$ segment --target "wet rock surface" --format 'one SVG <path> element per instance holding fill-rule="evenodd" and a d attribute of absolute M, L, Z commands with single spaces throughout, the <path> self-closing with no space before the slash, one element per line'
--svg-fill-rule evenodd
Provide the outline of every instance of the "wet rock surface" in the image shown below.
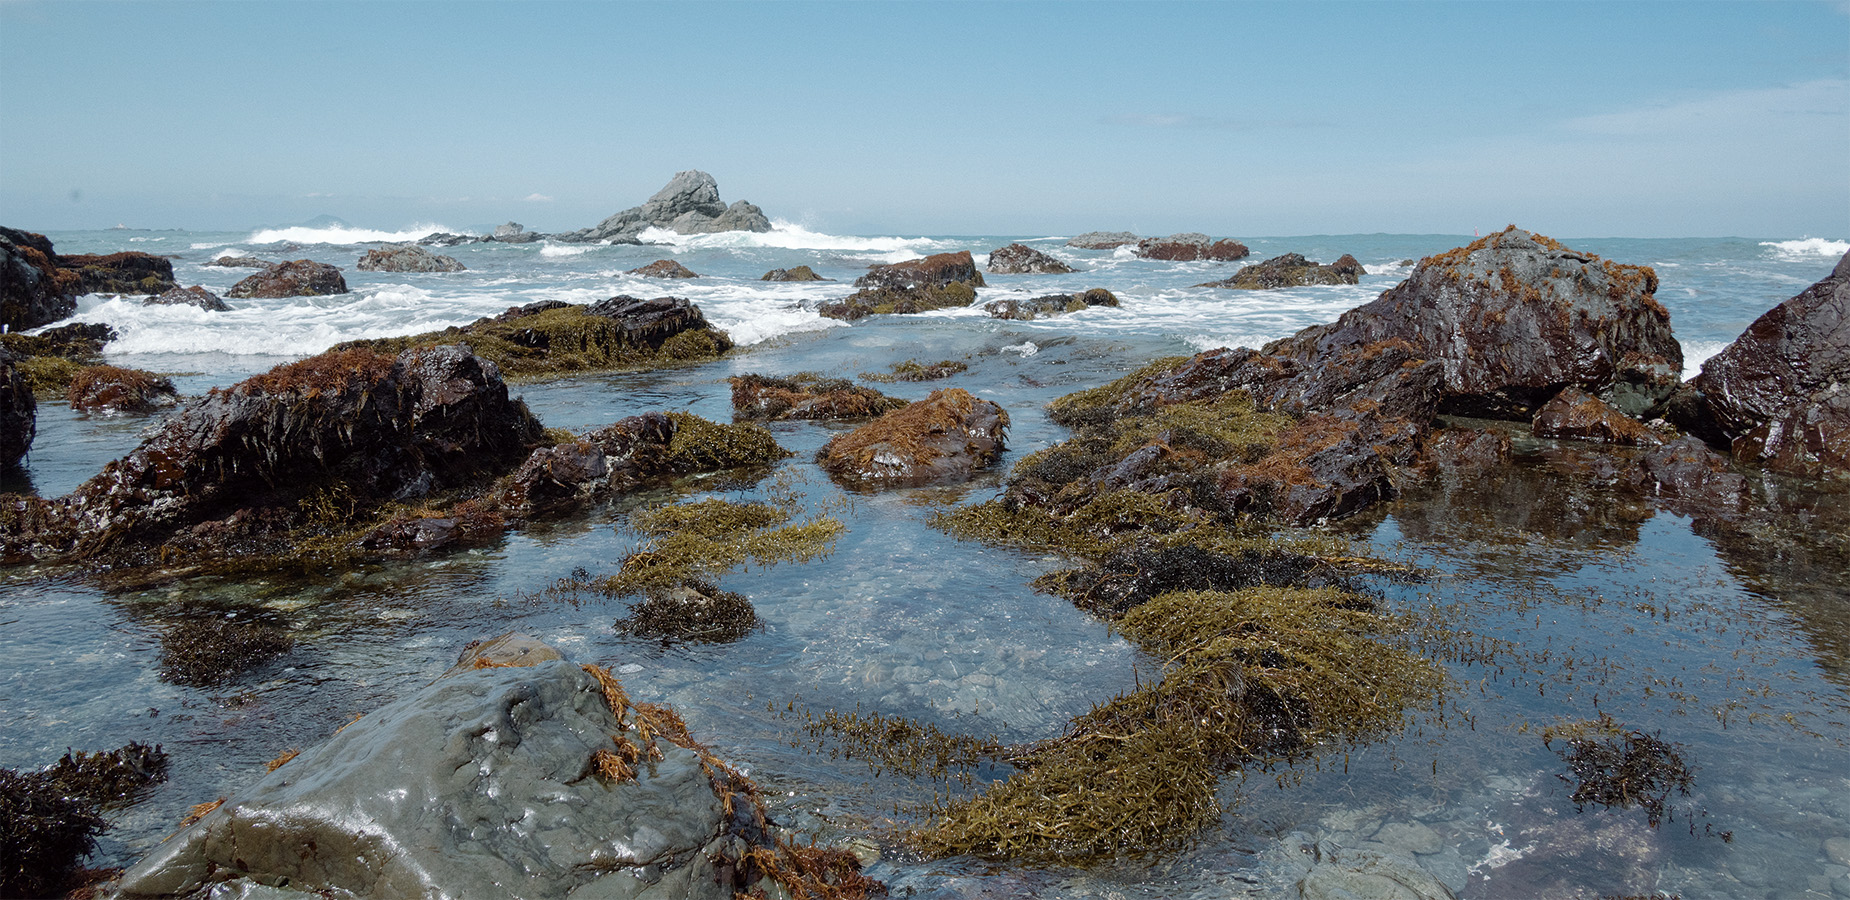
<path fill-rule="evenodd" d="M 29 449 L 36 433 L 37 403 L 24 375 L 15 364 L 19 358 L 9 349 L 0 345 L 0 469 L 16 465 Z"/>
<path fill-rule="evenodd" d="M 810 419 L 815 420 L 865 419 L 891 412 L 906 405 L 905 401 L 884 395 L 872 389 L 858 386 L 844 379 L 825 378 L 814 373 L 800 373 L 787 379 L 751 374 L 733 377 L 730 383 L 735 419 L 752 420 Z"/>
<path fill-rule="evenodd" d="M 554 236 L 561 240 L 577 242 L 605 241 L 635 243 L 642 230 L 653 227 L 667 228 L 681 234 L 706 233 L 737 230 L 767 232 L 771 230 L 771 223 L 756 206 L 741 200 L 729 207 L 721 201 L 716 180 L 709 174 L 695 169 L 678 173 L 659 191 L 641 205 L 616 213 L 592 227 Z"/>
<path fill-rule="evenodd" d="M 293 897 L 320 894 L 378 897 L 732 897 L 736 886 L 719 871 L 723 860 L 740 858 L 748 846 L 701 754 L 646 733 L 613 711 L 606 683 L 582 667 L 541 652 L 537 662 L 482 655 L 428 687 L 368 714 L 240 792 L 156 849 L 122 875 L 117 887 L 125 897 L 176 897 L 220 883 L 277 886 Z M 613 778 L 597 761 L 626 745 L 640 753 L 627 778 Z"/>
<path fill-rule="evenodd" d="M 356 267 L 363 271 L 374 271 L 408 273 L 457 272 L 466 270 L 466 266 L 452 257 L 432 253 L 415 244 L 401 244 L 389 247 L 370 250 L 357 262 Z"/>
<path fill-rule="evenodd" d="M 203 287 L 197 285 L 189 287 L 177 287 L 145 300 L 143 305 L 182 305 L 193 306 L 209 312 L 220 312 L 229 311 L 230 307 L 219 297 Z"/>
<path fill-rule="evenodd" d="M 1075 271 L 1070 265 L 1050 255 L 1020 243 L 1014 243 L 990 252 L 985 270 L 994 274 L 1063 274 Z"/>
<path fill-rule="evenodd" d="M 74 410 L 93 413 L 131 413 L 144 414 L 178 405 L 179 398 L 172 381 L 168 378 L 140 370 L 101 365 L 84 368 L 76 374 L 66 392 L 66 399 Z"/>
<path fill-rule="evenodd" d="M 628 274 L 632 274 L 655 278 L 676 279 L 695 278 L 699 276 L 675 260 L 663 259 L 629 271 Z"/>
<path fill-rule="evenodd" d="M 1136 244 L 1141 238 L 1132 232 L 1114 232 L 1092 231 L 1073 237 L 1066 242 L 1066 246 L 1079 249 L 1108 250 L 1131 244 Z"/>
<path fill-rule="evenodd" d="M 1650 445 L 1661 443 L 1660 437 L 1635 419 L 1626 416 L 1597 398 L 1576 387 L 1567 387 L 1538 410 L 1533 421 L 1533 431 L 1538 436 L 1609 444 Z"/>
<path fill-rule="evenodd" d="M 111 293 L 157 295 L 176 287 L 171 262 L 163 258 L 140 252 L 124 252 L 106 255 L 61 255 L 56 259 L 58 266 L 77 275 L 79 293 Z"/>
<path fill-rule="evenodd" d="M 986 285 L 968 250 L 954 253 L 937 254 L 920 259 L 875 267 L 854 282 L 859 291 L 842 300 L 823 303 L 816 308 L 822 316 L 853 321 L 871 314 L 902 314 L 970 304 L 975 298 L 975 288 Z"/>
<path fill-rule="evenodd" d="M 851 484 L 867 486 L 909 486 L 958 479 L 993 463 L 1003 449 L 1008 416 L 1000 407 L 957 388 L 936 389 L 927 399 L 912 403 L 850 433 L 833 438 L 818 453 L 818 464 L 833 476 Z"/>
<path fill-rule="evenodd" d="M 1199 286 L 1254 290 L 1265 290 L 1312 285 L 1357 284 L 1365 271 L 1361 264 L 1351 255 L 1346 254 L 1331 264 L 1319 264 L 1309 260 L 1300 254 L 1288 253 L 1257 264 L 1242 267 L 1235 275 L 1223 280 L 1204 284 Z"/>
<path fill-rule="evenodd" d="M 795 282 L 830 281 L 815 273 L 808 265 L 800 265 L 793 268 L 785 269 L 781 268 L 768 271 L 760 280 L 771 282 Z"/>
<path fill-rule="evenodd" d="M 1844 255 L 1829 276 L 1761 316 L 1731 345 L 1707 361 L 1690 385 L 1700 393 L 1700 409 L 1737 461 L 1789 474 L 1850 480 L 1850 254 Z"/>
<path fill-rule="evenodd" d="M 993 318 L 1013 320 L 1031 320 L 1075 312 L 1094 306 L 1119 307 L 1117 296 L 1102 288 L 1095 288 L 1081 293 L 1048 295 L 1025 300 L 1009 298 L 991 301 L 984 304 L 984 308 Z"/>
<path fill-rule="evenodd" d="M 41 234 L 0 227 L 0 324 L 9 330 L 24 330 L 63 319 L 75 311 L 79 287 L 77 275 L 63 272 L 57 264 L 53 244 Z"/>
<path fill-rule="evenodd" d="M 348 288 L 339 268 L 328 264 L 302 259 L 278 263 L 240 281 L 227 291 L 226 296 L 233 299 L 279 298 L 297 296 L 322 296 L 348 293 Z"/>
<path fill-rule="evenodd" d="M 1229 239 L 1214 239 L 1204 234 L 1191 232 L 1142 239 L 1137 242 L 1135 252 L 1140 258 L 1170 261 L 1194 261 L 1199 260 L 1230 261 L 1244 258 L 1250 254 L 1249 248 L 1237 241 Z"/>

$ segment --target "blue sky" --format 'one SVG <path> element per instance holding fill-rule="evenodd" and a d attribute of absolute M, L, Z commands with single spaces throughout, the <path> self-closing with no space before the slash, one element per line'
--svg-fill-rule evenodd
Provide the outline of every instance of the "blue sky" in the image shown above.
<path fill-rule="evenodd" d="M 726 200 L 750 199 L 775 217 L 833 233 L 1058 235 L 1093 229 L 1250 235 L 1369 232 L 1464 233 L 1511 223 L 1558 236 L 1850 237 L 1850 3 L 766 3 L 127 3 L 0 0 L 0 224 L 37 230 L 129 226 L 239 229 L 332 214 L 362 227 L 477 226 L 513 219 L 544 232 L 582 227 L 643 200 L 682 168 L 712 172 Z"/>

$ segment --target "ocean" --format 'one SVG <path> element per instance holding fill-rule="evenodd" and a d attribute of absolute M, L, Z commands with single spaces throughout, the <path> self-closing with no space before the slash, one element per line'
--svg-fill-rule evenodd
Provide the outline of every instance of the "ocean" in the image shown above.
<path fill-rule="evenodd" d="M 1172 263 L 1064 247 L 1066 236 L 837 236 L 782 222 L 770 233 L 644 234 L 645 246 L 483 243 L 431 248 L 468 266 L 452 274 L 371 273 L 353 266 L 369 247 L 451 229 L 435 224 L 394 232 L 332 227 L 223 232 L 115 230 L 48 234 L 60 253 L 147 252 L 172 257 L 177 282 L 222 293 L 253 270 L 205 265 L 220 256 L 318 260 L 343 268 L 349 295 L 231 302 L 232 312 L 143 305 L 140 298 L 82 297 L 76 319 L 115 327 L 108 362 L 170 374 L 183 394 L 197 395 L 350 339 L 435 331 L 545 298 L 585 304 L 616 295 L 689 297 L 740 346 L 716 363 L 646 373 L 587 375 L 513 386 L 548 426 L 585 431 L 646 410 L 680 410 L 730 422 L 729 375 L 881 374 L 898 362 L 964 361 L 969 370 L 947 381 L 876 385 L 907 400 L 953 385 L 1003 405 L 1013 420 L 1002 464 L 967 484 L 866 493 L 838 488 L 813 465 L 814 451 L 846 426 L 780 422 L 771 431 L 795 455 L 765 484 L 697 483 L 512 533 L 490 547 L 305 580 L 199 581 L 119 594 L 29 567 L 0 570 L 0 767 L 39 768 L 66 751 L 158 742 L 172 755 L 171 777 L 147 801 L 116 815 L 90 865 L 127 865 L 172 831 L 187 807 L 238 791 L 281 751 L 302 747 L 443 672 L 466 642 L 518 629 L 619 673 L 633 698 L 675 704 L 699 738 L 762 784 L 779 820 L 828 842 L 869 837 L 884 853 L 868 872 L 917 897 L 1276 897 L 1295 881 L 1313 844 L 1398 848 L 1461 897 L 1588 897 L 1666 892 L 1684 897 L 1850 896 L 1850 859 L 1830 857 L 1825 841 L 1850 838 L 1850 570 L 1830 497 L 1774 548 L 1547 473 L 1551 444 L 1526 445 L 1522 465 L 1497 485 L 1421 491 L 1330 528 L 1376 554 L 1438 573 L 1422 583 L 1378 585 L 1385 607 L 1431 625 L 1487 639 L 1479 651 L 1429 644 L 1454 681 L 1444 706 L 1412 714 L 1402 736 L 1230 774 L 1221 785 L 1222 820 L 1171 852 L 1073 869 L 914 859 L 882 836 L 928 819 L 933 800 L 972 789 L 877 772 L 808 739 L 796 710 L 862 709 L 1019 742 L 1056 736 L 1068 720 L 1161 670 L 1097 619 L 1028 585 L 1069 560 L 958 541 L 929 526 L 934 512 L 995 496 L 1010 464 L 1067 436 L 1041 412 L 1048 400 L 1118 378 L 1154 358 L 1276 340 L 1368 301 L 1410 273 L 1412 260 L 1469 243 L 1471 235 L 1240 236 L 1256 262 L 1290 251 L 1326 263 L 1347 252 L 1367 266 L 1361 285 L 1250 292 L 1196 286 L 1231 274 L 1241 263 Z M 773 481 L 848 525 L 827 559 L 731 573 L 720 587 L 749 596 L 765 625 L 736 644 L 667 646 L 618 632 L 625 602 L 545 592 L 562 577 L 610 573 L 637 542 L 623 518 L 645 500 L 761 497 Z M 1554 236 L 1573 249 L 1656 269 L 1689 377 L 1763 312 L 1827 275 L 1850 243 L 1817 237 L 1609 239 Z M 1692 789 L 1654 829 L 1639 810 L 1575 809 L 1562 759 L 1540 730 L 1602 714 L 1681 747 L 1696 772 Z M 974 307 L 842 323 L 815 314 L 871 265 L 964 249 L 977 257 L 1018 240 L 1079 268 L 1069 275 L 987 275 Z M 178 602 L 262 606 L 289 623 L 294 649 L 229 686 L 176 687 L 158 676 L 167 611 Z M 0 489 L 62 495 L 135 446 L 152 419 L 75 414 L 60 402 L 42 402 L 33 452 Z M 1122 305 L 1027 322 L 990 319 L 982 302 L 1097 288 L 1114 291 Z M 665 257 L 701 275 L 671 282 L 626 273 Z M 808 265 L 831 283 L 765 283 L 766 270 Z"/>

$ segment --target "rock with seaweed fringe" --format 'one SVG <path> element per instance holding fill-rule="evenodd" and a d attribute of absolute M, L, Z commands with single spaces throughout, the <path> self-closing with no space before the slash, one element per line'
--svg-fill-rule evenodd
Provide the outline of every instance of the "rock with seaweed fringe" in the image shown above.
<path fill-rule="evenodd" d="M 1704 420 L 1692 431 L 1707 431 L 1740 462 L 1787 474 L 1850 481 L 1850 254 L 1843 256 L 1829 276 L 1759 317 L 1734 343 L 1703 363 L 1701 373 L 1689 383 L 1697 391 Z"/>
<path fill-rule="evenodd" d="M 126 562 L 235 555 L 273 549 L 279 535 L 317 520 L 334 526 L 370 507 L 485 482 L 514 466 L 540 439 L 541 427 L 522 402 L 510 398 L 495 366 L 460 346 L 411 349 L 395 357 L 364 350 L 331 352 L 287 365 L 192 401 L 176 412 L 138 446 L 67 496 L 0 519 L 0 534 L 12 550 L 39 556 L 107 557 Z"/>
<path fill-rule="evenodd" d="M 821 420 L 864 419 L 878 416 L 905 406 L 907 401 L 887 396 L 869 388 L 859 387 L 844 379 L 827 378 L 815 373 L 806 372 L 783 378 L 752 374 L 730 378 L 732 402 L 735 418 L 747 420 L 779 420 L 798 419 Z"/>
<path fill-rule="evenodd" d="M 1215 240 L 1202 233 L 1180 233 L 1162 237 L 1145 238 L 1136 243 L 1135 254 L 1141 258 L 1172 261 L 1194 261 L 1198 260 L 1229 261 L 1240 259 L 1250 255 L 1250 250 L 1243 243 L 1229 239 Z"/>
<path fill-rule="evenodd" d="M 928 398 L 907 405 L 849 433 L 832 438 L 818 453 L 818 464 L 832 476 L 851 484 L 866 486 L 911 486 L 964 478 L 995 461 L 1003 450 L 1009 415 L 1000 407 L 956 387 L 935 390 Z"/>
<path fill-rule="evenodd" d="M 689 279 L 700 277 L 677 261 L 668 259 L 661 259 L 644 266 L 627 271 L 631 274 L 647 277 L 669 279 Z"/>
<path fill-rule="evenodd" d="M 82 293 L 77 274 L 63 271 L 57 264 L 53 245 L 44 235 L 0 226 L 0 331 L 17 331 L 33 328 L 68 317 L 76 311 L 76 296 Z"/>
<path fill-rule="evenodd" d="M 36 400 L 25 376 L 16 365 L 18 359 L 10 349 L 0 344 L 0 469 L 16 465 L 29 449 L 36 434 Z"/>
<path fill-rule="evenodd" d="M 367 348 L 394 354 L 408 348 L 466 341 L 476 354 L 494 363 L 507 377 L 536 378 L 578 372 L 644 370 L 717 358 L 734 347 L 727 333 L 711 327 L 698 307 L 683 297 L 661 297 L 646 300 L 620 294 L 586 307 L 553 300 L 535 302 L 465 326 L 417 335 L 346 342 L 333 349 Z"/>
<path fill-rule="evenodd" d="M 220 298 L 202 286 L 195 285 L 190 287 L 176 287 L 158 295 L 144 300 L 143 304 L 149 306 L 157 305 L 176 306 L 182 305 L 195 307 L 210 312 L 220 312 L 229 311 L 230 307 Z"/>
<path fill-rule="evenodd" d="M 374 710 L 210 809 L 123 873 L 115 887 L 126 897 L 181 897 L 205 890 L 249 890 L 261 885 L 278 896 L 449 897 L 605 897 L 722 900 L 766 889 L 796 896 L 862 897 L 885 888 L 862 875 L 845 852 L 800 845 L 773 830 L 754 784 L 694 739 L 673 708 L 631 699 L 621 684 L 601 666 L 575 664 L 524 636 L 505 635 L 496 644 L 518 643 L 527 652 L 466 652 L 464 662 L 421 691 Z"/>
<path fill-rule="evenodd" d="M 830 281 L 815 273 L 808 265 L 800 265 L 789 269 L 780 268 L 767 271 L 759 280 L 770 282 L 803 282 Z"/>
<path fill-rule="evenodd" d="M 103 255 L 59 255 L 56 260 L 60 267 L 77 275 L 80 294 L 100 293 L 158 295 L 176 287 L 171 262 L 164 258 L 141 252 L 130 251 Z"/>
<path fill-rule="evenodd" d="M 904 314 L 968 305 L 975 299 L 975 288 L 986 285 L 969 251 L 938 254 L 894 264 L 877 266 L 853 282 L 860 290 L 846 298 L 821 304 L 816 309 L 821 316 L 853 321 L 874 314 Z"/>
<path fill-rule="evenodd" d="M 356 264 L 356 268 L 365 271 L 412 273 L 439 273 L 465 271 L 467 267 L 453 257 L 432 253 L 415 244 L 396 244 L 387 247 L 369 250 Z"/>
<path fill-rule="evenodd" d="M 65 398 L 74 410 L 93 413 L 123 413 L 146 414 L 178 405 L 179 397 L 171 379 L 142 370 L 101 365 L 83 368 L 74 375 L 67 389 Z"/>
<path fill-rule="evenodd" d="M 298 259 L 275 264 L 240 281 L 227 291 L 226 296 L 233 299 L 276 298 L 299 296 L 320 296 L 344 294 L 350 291 L 338 267 L 305 259 Z"/>
<path fill-rule="evenodd" d="M 1063 274 L 1075 271 L 1070 265 L 1050 255 L 1020 243 L 1014 243 L 990 252 L 985 269 L 992 274 Z"/>
<path fill-rule="evenodd" d="M 1357 284 L 1365 269 L 1352 255 L 1345 254 L 1334 263 L 1317 264 L 1296 253 L 1289 253 L 1259 263 L 1242 267 L 1236 274 L 1226 279 L 1196 286 L 1254 290 L 1266 290 L 1311 285 L 1326 285 Z"/>
<path fill-rule="evenodd" d="M 1662 443 L 1662 439 L 1639 421 L 1627 416 L 1579 388 L 1567 387 L 1538 410 L 1532 423 L 1534 434 L 1539 437 L 1586 441 L 1596 443 L 1642 446 Z"/>
<path fill-rule="evenodd" d="M 994 318 L 1012 320 L 1031 320 L 1080 311 L 1095 306 L 1117 307 L 1120 303 L 1115 295 L 1103 288 L 1094 288 L 1081 293 L 1049 295 L 1025 300 L 1007 298 L 986 302 L 983 308 Z"/>

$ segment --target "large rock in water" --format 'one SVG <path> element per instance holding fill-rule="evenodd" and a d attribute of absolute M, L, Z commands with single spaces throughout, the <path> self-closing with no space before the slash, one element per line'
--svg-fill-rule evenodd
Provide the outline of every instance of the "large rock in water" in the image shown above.
<path fill-rule="evenodd" d="M 276 264 L 238 282 L 225 295 L 233 299 L 276 298 L 299 296 L 322 296 L 348 293 L 348 288 L 339 269 L 333 265 L 301 259 Z"/>
<path fill-rule="evenodd" d="M 1829 276 L 1759 317 L 1734 343 L 1703 364 L 1701 372 L 1691 383 L 1736 461 L 1790 474 L 1850 479 L 1850 254 L 1845 254 Z"/>
<path fill-rule="evenodd" d="M 4 346 L 0 346 L 0 470 L 16 465 L 29 449 L 36 433 L 36 400 L 23 374 L 19 371 L 14 354 Z"/>
<path fill-rule="evenodd" d="M 108 554 L 132 563 L 160 548 L 202 552 L 235 552 L 235 548 L 214 544 L 225 527 L 243 534 L 297 525 L 301 502 L 318 491 L 333 490 L 360 503 L 422 497 L 434 491 L 485 481 L 517 465 L 541 436 L 541 425 L 520 401 L 511 399 L 496 367 L 457 345 L 410 349 L 395 358 L 367 350 L 331 352 L 276 369 L 192 401 L 171 416 L 136 448 L 45 510 L 49 518 L 21 534 L 11 522 L 0 530 L 0 542 L 29 555 Z"/>
<path fill-rule="evenodd" d="M 996 274 L 1059 274 L 1072 273 L 1074 269 L 1062 261 L 1043 252 L 1019 243 L 1015 243 L 991 251 L 985 268 L 988 272 Z"/>
<path fill-rule="evenodd" d="M 542 645 L 537 652 L 505 653 L 458 667 L 429 686 L 370 713 L 268 774 L 165 842 L 123 874 L 117 885 L 123 897 L 188 897 L 222 882 L 233 891 L 256 889 L 263 897 L 470 898 L 679 898 L 725 900 L 754 886 L 737 864 L 751 848 L 768 842 L 723 769 L 642 718 L 658 712 L 630 705 L 613 679 L 562 659 Z"/>
<path fill-rule="evenodd" d="M 1230 261 L 1244 258 L 1250 254 L 1249 248 L 1237 241 L 1227 239 L 1215 240 L 1202 233 L 1179 233 L 1164 237 L 1145 238 L 1138 242 L 1135 251 L 1136 255 L 1143 258 L 1172 261 L 1190 261 L 1201 260 Z"/>
<path fill-rule="evenodd" d="M 993 402 L 979 399 L 958 387 L 935 390 L 928 398 L 908 405 L 847 434 L 832 438 L 818 453 L 818 464 L 833 476 L 859 486 L 912 486 L 963 478 L 995 461 L 1003 450 L 1008 414 Z"/>
<path fill-rule="evenodd" d="M 1236 274 L 1226 279 L 1197 286 L 1255 290 L 1279 289 L 1299 286 L 1357 284 L 1366 270 L 1352 255 L 1345 254 L 1333 263 L 1325 265 L 1310 261 L 1300 254 L 1289 253 L 1259 263 L 1242 267 Z"/>
<path fill-rule="evenodd" d="M 676 173 L 668 184 L 641 205 L 616 213 L 591 228 L 555 235 L 557 239 L 577 242 L 610 241 L 635 243 L 640 232 L 651 227 L 667 228 L 683 234 L 739 230 L 763 232 L 772 230 L 770 222 L 755 205 L 741 201 L 729 208 L 720 199 L 716 180 L 707 173 L 695 169 Z"/>
<path fill-rule="evenodd" d="M 452 257 L 433 253 L 415 244 L 397 244 L 389 247 L 370 250 L 358 261 L 356 267 L 363 271 L 404 272 L 417 273 L 466 271 L 466 266 Z"/>
<path fill-rule="evenodd" d="M 1130 232 L 1112 232 L 1094 231 L 1082 234 L 1068 240 L 1066 246 L 1081 249 L 1114 249 L 1121 246 L 1136 244 L 1141 240 L 1138 235 Z"/>
<path fill-rule="evenodd" d="M 103 293 L 158 295 L 176 287 L 171 262 L 164 258 L 141 252 L 122 252 L 106 255 L 62 255 L 56 258 L 60 267 L 77 275 L 80 294 Z"/>
<path fill-rule="evenodd" d="M 223 300 L 203 287 L 196 285 L 191 287 L 177 287 L 143 301 L 144 305 L 179 305 L 192 306 L 210 312 L 223 312 L 231 309 Z"/>
<path fill-rule="evenodd" d="M 931 255 L 924 258 L 875 267 L 854 282 L 859 291 L 842 300 L 828 302 L 818 306 L 818 313 L 826 317 L 849 320 L 862 318 L 870 314 L 913 313 L 969 304 L 975 299 L 975 288 L 985 286 L 985 282 L 969 251 Z"/>
<path fill-rule="evenodd" d="M 0 226 L 0 325 L 10 331 L 20 331 L 63 319 L 74 313 L 80 286 L 78 276 L 59 269 L 52 243 L 42 235 Z"/>

